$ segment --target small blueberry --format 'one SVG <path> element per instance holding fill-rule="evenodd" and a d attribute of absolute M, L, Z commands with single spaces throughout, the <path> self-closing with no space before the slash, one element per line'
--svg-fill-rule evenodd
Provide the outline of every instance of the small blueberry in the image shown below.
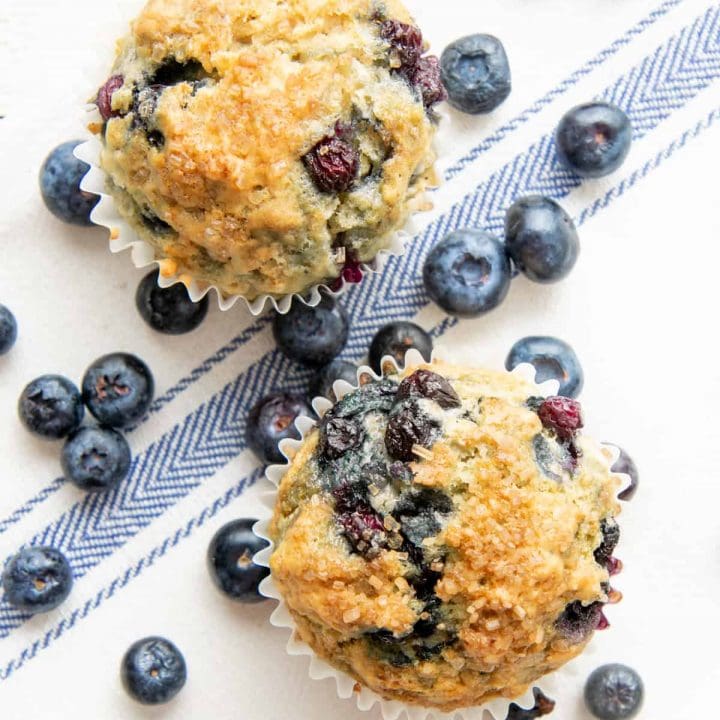
<path fill-rule="evenodd" d="M 15 343 L 17 338 L 17 322 L 12 312 L 4 305 L 0 304 L 0 356 L 8 353 Z"/>
<path fill-rule="evenodd" d="M 46 159 L 41 169 L 39 179 L 43 201 L 52 214 L 67 223 L 84 226 L 91 226 L 90 214 L 100 197 L 80 189 L 80 182 L 89 169 L 89 165 L 73 156 L 73 149 L 83 141 L 73 140 L 64 143 L 53 149 Z"/>
<path fill-rule="evenodd" d="M 123 435 L 113 429 L 98 427 L 82 427 L 71 435 L 64 445 L 61 457 L 61 464 L 65 478 L 83 490 L 91 492 L 102 491 L 112 488 L 127 476 L 130 467 L 131 455 L 129 446 Z"/>
<path fill-rule="evenodd" d="M 60 551 L 50 547 L 25 547 L 9 560 L 2 575 L 2 582 L 6 601 L 19 610 L 33 614 L 48 612 L 59 606 L 68 596 L 72 588 L 73 582 L 72 572 L 68 561 Z"/>
<path fill-rule="evenodd" d="M 130 696 L 141 704 L 154 705 L 165 703 L 175 697 L 185 684 L 187 677 L 187 667 L 182 653 L 171 641 L 161 637 L 148 637 L 135 642 L 125 653 L 121 665 L 121 678 L 123 685 Z"/>
<path fill-rule="evenodd" d="M 30 432 L 44 438 L 53 440 L 65 437 L 79 427 L 83 417 L 84 409 L 80 392 L 72 382 L 63 376 L 53 375 L 44 375 L 30 382 L 21 393 L 18 403 L 18 413 L 21 421 Z"/>

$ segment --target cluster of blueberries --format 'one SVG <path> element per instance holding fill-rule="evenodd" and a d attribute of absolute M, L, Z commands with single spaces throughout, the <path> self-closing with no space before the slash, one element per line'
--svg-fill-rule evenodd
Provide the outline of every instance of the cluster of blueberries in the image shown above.
<path fill-rule="evenodd" d="M 134 355 L 115 353 L 98 359 L 87 369 L 79 390 L 68 378 L 48 374 L 29 383 L 17 404 L 20 418 L 29 431 L 48 439 L 66 439 L 60 458 L 66 479 L 87 492 L 109 491 L 127 476 L 131 461 L 130 447 L 120 431 L 139 422 L 149 409 L 155 386 L 148 366 Z M 557 203 L 548 197 L 531 196 L 518 199 L 506 212 L 504 242 L 477 228 L 453 232 L 433 248 L 424 264 L 423 277 L 429 297 L 449 314 L 460 317 L 476 317 L 497 307 L 507 295 L 513 274 L 518 271 L 538 283 L 553 283 L 566 277 L 577 261 L 580 243 L 572 219 Z M 333 383 L 339 379 L 358 384 L 358 365 L 338 358 L 348 339 L 349 317 L 339 301 L 326 295 L 315 308 L 296 302 L 288 314 L 274 316 L 273 331 L 278 347 L 287 357 L 315 370 L 308 397 L 277 392 L 262 399 L 251 409 L 246 427 L 247 444 L 265 464 L 285 462 L 277 444 L 283 439 L 298 436 L 294 423 L 299 414 L 312 415 L 310 396 L 334 397 Z M 475 34 L 451 43 L 441 55 L 440 75 L 444 89 L 435 90 L 455 108 L 470 115 L 492 112 L 511 92 L 511 72 L 503 44 L 494 36 Z M 621 109 L 601 101 L 574 107 L 562 119 L 555 134 L 559 162 L 583 178 L 598 178 L 617 170 L 629 152 L 633 129 Z M 1 580 L 7 602 L 30 614 L 53 610 L 69 596 L 73 581 L 71 566 L 61 551 L 48 547 L 26 547 L 7 561 Z M 246 604 L 262 601 L 258 586 L 269 571 L 252 560 L 267 543 L 253 532 L 254 519 L 238 519 L 220 528 L 208 547 L 207 562 L 212 580 L 226 596 Z M 121 662 L 121 680 L 131 696 L 145 705 L 170 701 L 184 685 L 188 671 L 181 651 L 170 641 L 160 637 L 147 637 L 131 645 Z M 88 226 L 97 197 L 80 189 L 80 182 L 89 167 L 72 155 L 78 141 L 67 142 L 52 150 L 40 172 L 41 193 L 48 210 L 67 223 Z M 177 335 L 196 329 L 208 313 L 208 298 L 192 303 L 183 284 L 160 289 L 156 270 L 141 280 L 134 298 L 140 315 L 155 331 Z M 505 361 L 509 371 L 522 362 L 534 365 L 539 383 L 553 378 L 560 382 L 559 395 L 575 399 L 583 387 L 583 371 L 574 350 L 566 343 L 553 337 L 527 337 L 516 342 Z M 642 702 L 643 684 L 635 670 L 615 663 L 598 668 L 586 682 L 586 707 L 600 720 L 621 720 L 635 716 Z M 407 350 L 415 348 L 429 361 L 433 347 L 432 337 L 415 323 L 401 321 L 382 326 L 370 343 L 368 362 L 378 374 L 387 355 L 402 365 Z M 511 705 L 507 720 L 531 720 L 551 713 L 555 704 L 536 689 L 533 709 Z M 0 304 L 0 356 L 10 351 L 17 338 L 17 324 L 11 310 Z M 638 472 L 631 458 L 623 451 L 612 470 L 629 474 L 631 483 L 619 496 L 628 501 L 637 490 Z M 397 42 L 417 43 L 414 33 L 393 33 Z M 81 425 L 86 407 L 98 424 Z"/>

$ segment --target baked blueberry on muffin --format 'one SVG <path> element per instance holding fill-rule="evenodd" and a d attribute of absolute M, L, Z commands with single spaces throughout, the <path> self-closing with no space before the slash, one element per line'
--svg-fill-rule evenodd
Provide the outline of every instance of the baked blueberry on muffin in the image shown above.
<path fill-rule="evenodd" d="M 120 211 L 154 250 L 164 273 L 218 287 L 225 294 L 239 294 L 250 300 L 266 294 L 279 297 L 338 279 L 345 268 L 357 280 L 357 263 L 368 262 L 390 244 L 390 234 L 400 228 L 413 210 L 422 208 L 425 188 L 433 181 L 435 118 L 431 107 L 444 98 L 437 58 L 426 55 L 422 35 L 399 0 L 149 0 L 121 43 L 109 78 L 95 100 L 103 119 L 101 163 Z"/>
<path fill-rule="evenodd" d="M 607 626 L 602 605 L 620 599 L 608 581 L 620 565 L 612 556 L 619 537 L 616 494 L 620 480 L 609 471 L 609 459 L 599 445 L 581 433 L 583 422 L 579 403 L 566 397 L 541 398 L 538 387 L 515 375 L 460 367 L 434 362 L 365 385 L 341 399 L 306 437 L 282 480 L 270 530 L 275 546 L 270 562 L 273 578 L 296 622 L 298 633 L 320 656 L 385 698 L 446 710 L 478 705 L 497 697 L 514 698 L 543 675 L 560 667 L 582 651 L 597 628 Z"/>

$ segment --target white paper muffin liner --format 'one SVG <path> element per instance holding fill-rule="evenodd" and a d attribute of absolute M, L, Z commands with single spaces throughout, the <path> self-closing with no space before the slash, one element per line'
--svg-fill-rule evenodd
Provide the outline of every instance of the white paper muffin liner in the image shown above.
<path fill-rule="evenodd" d="M 160 270 L 158 281 L 159 286 L 164 288 L 183 281 L 178 273 L 170 274 L 163 270 L 164 259 L 156 257 L 156 250 L 140 237 L 132 226 L 120 214 L 111 195 L 107 192 L 105 172 L 100 167 L 102 143 L 96 135 L 75 148 L 74 156 L 91 166 L 79 185 L 82 190 L 96 194 L 101 198 L 90 215 L 91 222 L 109 230 L 109 250 L 116 254 L 129 249 L 133 264 L 140 269 L 156 264 Z M 316 306 L 325 294 L 335 297 L 341 296 L 350 285 L 362 285 L 367 274 L 381 272 L 384 265 L 390 257 L 403 255 L 406 244 L 419 230 L 414 216 L 421 210 L 413 210 L 403 228 L 390 234 L 387 248 L 380 251 L 372 261 L 359 264 L 364 278 L 358 283 L 350 283 L 341 276 L 336 290 L 324 284 L 315 285 L 303 292 L 276 297 L 266 294 L 250 300 L 239 294 L 229 295 L 215 286 L 195 281 L 185 283 L 191 300 L 197 302 L 210 292 L 214 290 L 220 310 L 230 310 L 239 300 L 245 303 L 252 315 L 259 316 L 269 307 L 282 314 L 288 313 L 294 299 L 312 307 Z M 102 118 L 93 104 L 88 111 L 88 123 L 102 124 Z"/>
<path fill-rule="evenodd" d="M 309 657 L 309 677 L 314 680 L 331 679 L 335 680 L 338 697 L 345 699 L 355 697 L 358 709 L 369 712 L 378 704 L 383 720 L 397 720 L 404 715 L 411 720 L 505 720 L 511 702 L 525 708 L 532 708 L 535 703 L 532 688 L 539 687 L 550 699 L 559 693 L 559 689 L 569 683 L 580 685 L 583 681 L 572 661 L 556 671 L 539 679 L 521 696 L 514 698 L 498 698 L 479 706 L 446 713 L 433 709 L 387 700 L 365 687 L 357 690 L 359 683 L 352 677 L 319 658 L 309 646 L 298 638 L 294 621 L 271 575 L 260 584 L 260 593 L 279 602 L 269 621 L 273 626 L 289 631 L 287 649 L 288 655 Z M 263 510 L 260 518 L 254 527 L 255 533 L 268 541 L 269 546 L 255 556 L 254 561 L 258 564 L 269 568 L 269 563 L 274 547 L 268 530 L 274 509 L 277 488 L 305 437 L 317 424 L 318 420 L 302 415 L 294 422 L 301 436 L 300 440 L 287 439 L 281 442 L 280 448 L 288 463 L 268 466 L 265 473 L 267 489 L 261 496 Z M 359 387 L 361 375 L 369 375 L 378 380 L 382 378 L 368 366 L 360 366 L 358 370 L 358 384 L 354 386 L 342 380 L 336 381 L 332 388 L 339 399 Z M 535 384 L 535 368 L 529 364 L 520 364 L 511 373 Z M 559 383 L 553 379 L 537 385 L 537 395 L 545 397 L 557 394 Z M 335 404 L 326 398 L 317 396 L 311 404 L 320 418 Z M 404 367 L 412 367 L 427 363 L 418 351 L 413 349 L 406 353 Z M 619 455 L 617 447 L 602 443 L 609 470 L 614 465 Z M 389 363 L 399 370 L 397 363 L 389 356 L 382 361 L 383 368 Z M 592 642 L 583 650 L 583 655 L 593 652 Z M 432 360 L 438 360 L 440 355 L 445 353 L 434 351 Z M 611 473 L 624 480 L 629 479 L 625 474 Z"/>

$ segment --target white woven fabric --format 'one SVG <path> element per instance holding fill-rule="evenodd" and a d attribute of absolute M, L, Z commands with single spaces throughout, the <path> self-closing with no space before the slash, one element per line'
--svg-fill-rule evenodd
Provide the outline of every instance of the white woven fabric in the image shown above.
<path fill-rule="evenodd" d="M 360 360 L 376 327 L 390 319 L 415 317 L 459 360 L 500 368 L 511 345 L 525 334 L 556 334 L 574 345 L 586 372 L 583 401 L 591 433 L 626 446 L 641 467 L 641 490 L 622 516 L 623 537 L 618 553 L 627 567 L 616 583 L 626 600 L 607 611 L 613 627 L 593 640 L 593 653 L 574 662 L 576 679 L 556 694 L 559 720 L 583 720 L 582 681 L 599 662 L 618 661 L 635 666 L 646 680 L 647 700 L 640 717 L 685 720 L 706 716 L 720 678 L 714 639 L 720 591 L 720 525 L 718 521 L 720 446 L 715 411 L 720 405 L 720 374 L 716 368 L 716 271 L 720 262 L 716 167 L 720 144 L 720 4 L 701 0 L 444 0 L 407 0 L 435 50 L 468 31 L 492 32 L 504 40 L 514 73 L 514 90 L 506 103 L 489 117 L 471 118 L 443 109 L 440 166 L 446 178 L 406 255 L 343 299 L 355 319 L 346 355 Z M 125 255 L 110 255 L 104 231 L 67 227 L 45 212 L 37 188 L 37 172 L 50 147 L 72 137 L 83 137 L 83 104 L 109 71 L 114 42 L 138 7 L 136 2 L 4 0 L 0 14 L 0 177 L 2 181 L 0 300 L 14 310 L 21 330 L 17 345 L 0 363 L 0 560 L 26 543 L 43 541 L 66 550 L 78 578 L 69 600 L 55 612 L 25 621 L 0 601 L 0 714 L 14 720 L 121 720 L 156 717 L 172 720 L 322 720 L 333 717 L 377 720 L 377 710 L 364 714 L 336 695 L 334 682 L 309 681 L 306 660 L 285 654 L 285 634 L 267 624 L 271 606 L 241 607 L 222 599 L 209 582 L 203 559 L 210 536 L 228 519 L 257 513 L 260 472 L 242 440 L 247 405 L 272 388 L 302 389 L 309 376 L 276 355 L 266 320 L 253 319 L 241 305 L 224 314 L 213 307 L 203 327 L 187 337 L 166 338 L 147 329 L 134 308 L 134 291 L 142 275 Z M 129 350 L 143 357 L 155 373 L 158 398 L 149 417 L 128 436 L 137 460 L 126 485 L 113 495 L 89 500 L 59 478 L 59 446 L 30 437 L 17 422 L 15 404 L 24 384 L 41 373 L 57 372 L 77 380 L 94 357 L 113 350 Z M 517 195 L 538 191 L 558 198 L 578 221 L 582 244 L 581 260 L 568 281 L 547 288 L 517 278 L 504 305 L 486 318 L 452 324 L 424 296 L 417 272 L 431 243 L 451 228 L 474 223 L 499 232 L 504 209 Z M 600 95 L 628 110 L 637 136 L 626 164 L 614 176 L 575 187 L 554 161 L 551 132 L 568 107 Z M 164 634 L 184 651 L 189 669 L 188 687 L 165 709 L 145 710 L 127 698 L 118 681 L 118 663 L 129 643 L 146 634 Z"/>

